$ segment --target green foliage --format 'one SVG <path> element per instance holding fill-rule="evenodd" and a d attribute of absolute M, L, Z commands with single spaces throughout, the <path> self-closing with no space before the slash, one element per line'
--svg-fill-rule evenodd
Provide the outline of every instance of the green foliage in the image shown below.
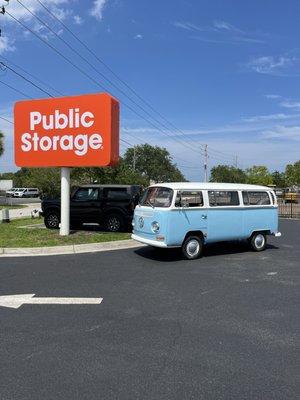
<path fill-rule="evenodd" d="M 0 130 L 0 157 L 1 157 L 4 151 L 4 136 L 2 132 Z"/>
<path fill-rule="evenodd" d="M 269 169 L 265 166 L 257 166 L 255 165 L 250 168 L 246 169 L 247 179 L 247 183 L 251 184 L 264 185 L 269 185 L 273 184 L 273 180 L 272 176 L 268 170 Z"/>
<path fill-rule="evenodd" d="M 14 187 L 34 187 L 38 188 L 43 195 L 51 197 L 56 197 L 60 195 L 60 168 L 22 168 L 15 173 L 14 180 Z"/>
<path fill-rule="evenodd" d="M 300 185 L 300 160 L 293 164 L 289 164 L 286 166 L 285 173 L 287 183 L 289 186 L 294 185 Z"/>
<path fill-rule="evenodd" d="M 172 158 L 166 149 L 156 146 L 152 146 L 148 144 L 143 144 L 127 149 L 127 150 L 124 156 L 124 164 L 132 170 L 135 164 L 135 170 L 148 180 L 152 180 L 156 182 L 186 181 L 186 180 L 180 171 L 173 162 Z"/>
<path fill-rule="evenodd" d="M 245 183 L 247 178 L 246 174 L 243 170 L 232 166 L 223 165 L 219 165 L 217 166 L 212 168 L 211 171 L 211 176 L 210 180 L 211 182 L 234 183 Z"/>
<path fill-rule="evenodd" d="M 283 188 L 287 186 L 285 173 L 282 172 L 282 173 L 278 171 L 274 171 L 272 174 L 272 176 L 273 184 L 276 185 L 277 188 Z"/>

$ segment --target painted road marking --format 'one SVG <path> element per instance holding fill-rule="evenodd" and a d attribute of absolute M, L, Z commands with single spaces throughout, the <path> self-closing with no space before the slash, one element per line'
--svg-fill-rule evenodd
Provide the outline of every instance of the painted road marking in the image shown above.
<path fill-rule="evenodd" d="M 5 307 L 18 309 L 20 307 L 24 304 L 64 304 L 73 305 L 78 304 L 76 305 L 89 304 L 101 304 L 103 298 L 83 298 L 73 297 L 75 298 L 69 297 L 35 297 L 34 298 L 35 294 L 20 294 L 16 295 L 12 295 L 0 296 L 0 306 Z"/>

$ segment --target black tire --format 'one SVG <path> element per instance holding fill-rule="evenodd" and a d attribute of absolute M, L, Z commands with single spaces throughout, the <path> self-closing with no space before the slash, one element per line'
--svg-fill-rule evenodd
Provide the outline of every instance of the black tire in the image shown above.
<path fill-rule="evenodd" d="M 60 219 L 60 218 L 59 214 L 55 211 L 50 211 L 45 215 L 44 220 L 45 226 L 49 229 L 59 229 Z"/>
<path fill-rule="evenodd" d="M 182 246 L 182 253 L 185 258 L 191 260 L 197 259 L 201 256 L 203 248 L 203 240 L 198 236 L 188 236 L 185 240 Z"/>
<path fill-rule="evenodd" d="M 252 250 L 257 252 L 265 250 L 267 245 L 267 239 L 265 234 L 260 232 L 256 232 L 254 233 L 253 233 L 250 239 L 250 243 Z"/>
<path fill-rule="evenodd" d="M 111 213 L 113 214 L 109 214 L 105 219 L 105 227 L 107 231 L 112 232 L 121 232 L 125 230 L 125 222 L 123 217 L 122 216 L 122 215 L 115 213 Z"/>

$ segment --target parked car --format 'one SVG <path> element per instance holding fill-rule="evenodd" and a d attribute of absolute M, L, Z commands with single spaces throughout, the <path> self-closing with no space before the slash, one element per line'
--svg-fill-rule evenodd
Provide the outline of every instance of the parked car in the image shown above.
<path fill-rule="evenodd" d="M 106 185 L 92 184 L 78 187 L 72 192 L 70 203 L 70 223 L 72 228 L 78 228 L 85 223 L 96 223 L 104 226 L 110 232 L 124 231 L 131 225 L 134 209 L 139 200 L 139 196 L 141 191 L 141 187 L 137 185 Z M 60 199 L 45 199 L 42 200 L 42 214 L 46 227 L 50 229 L 55 229 L 59 228 L 60 220 Z"/>
<path fill-rule="evenodd" d="M 18 191 L 22 190 L 22 188 L 14 188 L 14 187 L 10 189 L 5 192 L 7 198 L 8 197 L 13 197 L 15 192 Z"/>
<path fill-rule="evenodd" d="M 277 201 L 274 191 L 268 187 L 251 185 L 216 183 L 164 183 L 151 186 L 145 191 L 134 213 L 132 238 L 140 242 L 156 247 L 164 248 L 181 247 L 184 256 L 188 259 L 197 259 L 201 254 L 204 244 L 222 241 L 241 240 L 247 240 L 254 251 L 263 251 L 267 244 L 267 235 L 282 236 L 278 229 L 278 208 Z"/>
<path fill-rule="evenodd" d="M 13 197 L 20 198 L 35 198 L 39 197 L 39 189 L 35 188 L 22 188 L 17 190 L 13 193 Z"/>

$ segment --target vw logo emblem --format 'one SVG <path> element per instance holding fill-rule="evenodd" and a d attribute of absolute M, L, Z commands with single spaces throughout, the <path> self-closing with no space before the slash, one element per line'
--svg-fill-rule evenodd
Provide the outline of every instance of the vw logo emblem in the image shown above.
<path fill-rule="evenodd" d="M 144 220 L 143 217 L 141 217 L 138 219 L 139 227 L 142 228 L 143 228 L 144 224 Z"/>

